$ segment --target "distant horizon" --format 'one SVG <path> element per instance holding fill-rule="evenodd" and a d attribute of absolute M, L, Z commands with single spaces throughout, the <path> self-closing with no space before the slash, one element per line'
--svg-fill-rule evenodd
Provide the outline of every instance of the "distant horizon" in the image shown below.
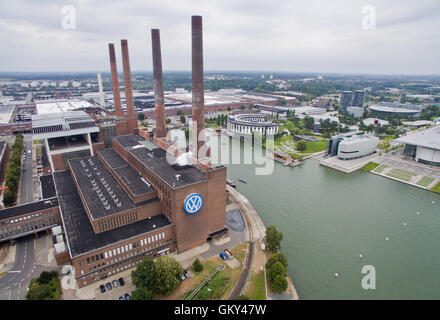
<path fill-rule="evenodd" d="M 395 76 L 408 77 L 419 77 L 423 76 L 430 77 L 440 77 L 440 73 L 438 74 L 396 73 L 370 73 L 348 72 L 329 72 L 307 71 L 286 71 L 264 70 L 204 70 L 204 74 L 225 73 L 260 74 L 269 75 L 283 74 L 287 75 L 292 74 L 302 75 L 300 74 L 311 75 L 326 75 L 369 76 L 390 76 L 397 77 Z M 110 74 L 110 70 L 91 70 L 69 71 L 0 71 L 0 76 L 8 74 L 30 74 L 28 75 L 37 74 L 93 74 L 97 73 L 106 74 Z M 187 70 L 179 69 L 173 70 L 163 70 L 163 74 L 172 73 L 191 73 L 191 69 Z M 131 74 L 144 73 L 152 74 L 154 70 L 135 70 L 131 69 Z M 123 72 L 118 70 L 118 74 L 123 74 Z M 265 77 L 264 80 L 268 80 Z"/>

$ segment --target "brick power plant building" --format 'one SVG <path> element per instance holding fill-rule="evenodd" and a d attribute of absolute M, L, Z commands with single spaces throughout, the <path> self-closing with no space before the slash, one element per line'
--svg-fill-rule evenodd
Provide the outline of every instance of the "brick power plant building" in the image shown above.
<path fill-rule="evenodd" d="M 8 218 L 2 221 L 0 241 L 50 228 L 61 229 L 56 238 L 55 255 L 58 264 L 69 264 L 73 266 L 78 286 L 82 287 L 111 275 L 133 267 L 146 256 L 156 257 L 176 251 L 180 253 L 226 233 L 226 170 L 224 166 L 212 167 L 209 160 L 209 148 L 205 145 L 204 130 L 203 44 L 202 40 L 202 16 L 192 16 L 192 110 L 193 128 L 192 147 L 181 150 L 171 146 L 167 138 L 159 29 L 152 29 L 152 44 L 155 100 L 156 130 L 152 135 L 138 129 L 133 104 L 128 46 L 126 40 L 121 41 L 127 113 L 123 112 L 121 106 L 114 45 L 109 43 L 110 61 L 116 114 L 109 119 L 89 120 L 82 114 L 67 114 L 44 123 L 45 119 L 37 119 L 42 125 L 33 127 L 34 133 L 41 140 L 68 136 L 74 131 L 84 137 L 83 144 L 79 143 L 75 153 L 66 157 L 62 149 L 52 148 L 54 154 L 48 155 L 52 162 L 53 175 L 44 177 L 42 201 L 0 210 L 1 215 Z M 32 222 L 39 218 L 44 219 L 40 224 Z"/>

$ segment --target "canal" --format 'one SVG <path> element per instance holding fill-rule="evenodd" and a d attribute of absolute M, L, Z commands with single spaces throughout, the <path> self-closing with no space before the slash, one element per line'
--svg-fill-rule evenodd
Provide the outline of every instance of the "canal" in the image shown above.
<path fill-rule="evenodd" d="M 320 165 L 317 160 L 309 159 L 303 165 L 292 168 L 276 163 L 271 175 L 256 175 L 254 164 L 230 164 L 231 158 L 225 162 L 228 178 L 237 182 L 237 189 L 253 203 L 266 226 L 274 225 L 284 234 L 281 249 L 288 259 L 288 269 L 301 299 L 440 299 L 440 195 L 362 171 L 348 175 Z M 224 142 L 217 145 L 224 152 L 227 148 L 231 154 L 251 155 L 254 151 L 248 143 L 226 143 L 229 139 L 223 136 Z M 361 282 L 364 275 L 361 271 L 364 265 L 374 266 L 376 273 L 376 290 L 362 290 Z M 239 177 L 248 183 L 238 182 Z M 219 152 L 213 149 L 213 156 Z"/>

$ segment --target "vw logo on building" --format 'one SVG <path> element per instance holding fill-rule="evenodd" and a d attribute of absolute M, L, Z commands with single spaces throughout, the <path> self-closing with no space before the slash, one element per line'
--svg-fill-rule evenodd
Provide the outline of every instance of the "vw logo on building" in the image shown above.
<path fill-rule="evenodd" d="M 184 203 L 184 208 L 187 214 L 194 214 L 198 212 L 201 208 L 203 204 L 203 199 L 200 195 L 196 193 L 192 193 L 185 198 Z"/>

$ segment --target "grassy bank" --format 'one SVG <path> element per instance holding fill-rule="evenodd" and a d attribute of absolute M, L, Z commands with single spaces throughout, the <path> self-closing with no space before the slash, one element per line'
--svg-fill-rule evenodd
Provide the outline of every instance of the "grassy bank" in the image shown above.
<path fill-rule="evenodd" d="M 262 272 L 257 273 L 253 272 L 252 272 L 249 278 L 244 295 L 248 297 L 249 297 L 250 300 L 264 300 L 266 299 L 265 292 L 264 273 Z"/>
<path fill-rule="evenodd" d="M 368 172 L 373 170 L 374 169 L 379 166 L 379 164 L 374 162 L 370 162 L 367 164 L 363 167 L 362 166 L 362 170 L 367 171 L 368 171 Z"/>
<path fill-rule="evenodd" d="M 440 193 L 440 182 L 436 184 L 431 190 L 432 191 L 439 193 Z"/>

